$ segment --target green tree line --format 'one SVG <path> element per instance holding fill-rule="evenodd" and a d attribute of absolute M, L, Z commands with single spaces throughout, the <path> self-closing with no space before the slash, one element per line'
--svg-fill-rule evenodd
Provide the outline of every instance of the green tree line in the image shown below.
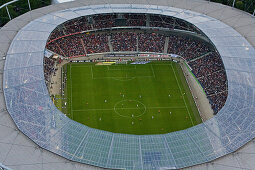
<path fill-rule="evenodd" d="M 253 14 L 255 7 L 255 0 L 236 0 L 234 6 L 234 7 L 247 12 Z M 221 3 L 225 5 L 232 6 L 234 1 L 235 0 L 210 0 L 213 2 Z"/>
<path fill-rule="evenodd" d="M 13 3 L 7 6 L 8 9 L 11 17 L 12 19 L 29 11 L 29 9 L 28 0 L 20 0 L 18 1 Z M 30 2 L 31 10 L 43 7 L 51 4 L 51 0 L 29 0 Z M 7 23 L 10 20 L 7 11 L 5 7 L 1 9 L 0 10 L 0 27 Z M 0 2 L 0 6 L 10 1 L 12 0 L 3 0 L 1 1 Z"/>

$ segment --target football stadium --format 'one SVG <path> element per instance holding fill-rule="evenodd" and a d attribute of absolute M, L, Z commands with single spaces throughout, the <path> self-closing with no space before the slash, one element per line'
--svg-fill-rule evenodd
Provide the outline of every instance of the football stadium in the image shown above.
<path fill-rule="evenodd" d="M 200 0 L 143 1 L 137 0 L 132 2 L 115 0 L 101 1 L 80 0 L 52 5 L 32 10 L 29 2 L 29 11 L 13 19 L 11 8 L 16 12 L 20 9 L 7 7 L 18 1 L 15 0 L 0 7 L 5 9 L 10 20 L 0 30 L 0 169 L 130 169 L 134 170 L 207 169 L 254 169 L 255 153 L 254 145 L 255 129 L 254 92 L 255 80 L 254 76 L 255 52 L 255 16 L 234 7 L 238 6 L 233 0 L 233 7 L 211 2 Z"/>

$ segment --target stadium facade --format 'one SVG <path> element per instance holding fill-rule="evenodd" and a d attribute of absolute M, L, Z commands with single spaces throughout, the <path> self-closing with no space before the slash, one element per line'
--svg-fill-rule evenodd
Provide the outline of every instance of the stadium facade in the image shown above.
<path fill-rule="evenodd" d="M 240 150 L 237 150 L 253 139 L 255 127 L 254 116 L 254 58 L 255 52 L 254 48 L 255 42 L 254 17 L 232 8 L 217 4 L 200 1 L 152 1 L 148 2 L 136 1 L 131 4 L 118 4 L 109 0 L 108 4 L 98 5 L 100 2 L 89 3 L 85 1 L 77 1 L 69 3 L 59 4 L 32 11 L 11 21 L 0 30 L 1 42 L 1 55 L 7 59 L 0 59 L 2 72 L 1 79 L 3 85 L 1 93 L 1 115 L 0 122 L 1 130 L 0 157 L 3 164 L 15 169 L 22 167 L 26 169 L 90 168 L 95 168 L 88 165 L 106 168 L 143 169 L 171 169 L 188 167 L 200 164 L 197 168 L 211 167 L 213 169 L 221 166 L 217 164 L 225 165 L 222 169 L 237 167 L 241 168 L 245 167 L 252 168 L 253 161 L 236 164 L 237 154 L 220 158 L 236 151 L 241 154 L 248 149 L 252 154 L 253 142 L 249 144 Z M 44 80 L 43 71 L 43 59 L 46 42 L 52 30 L 58 25 L 72 18 L 99 13 L 109 13 L 111 12 L 152 13 L 174 16 L 185 20 L 195 25 L 205 33 L 214 44 L 221 55 L 227 73 L 229 94 L 225 105 L 215 117 L 201 124 L 185 130 L 163 135 L 144 135 L 140 136 L 134 135 L 116 134 L 89 128 L 67 118 L 55 107 L 50 99 Z M 213 164 L 202 164 L 215 160 Z M 255 160 L 250 154 L 248 159 Z"/>

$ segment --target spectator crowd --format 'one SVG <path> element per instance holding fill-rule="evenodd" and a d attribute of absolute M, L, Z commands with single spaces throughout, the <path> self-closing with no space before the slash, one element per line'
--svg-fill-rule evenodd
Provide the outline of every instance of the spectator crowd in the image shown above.
<path fill-rule="evenodd" d="M 112 31 L 99 30 L 97 29 L 116 27 L 116 18 L 126 19 L 126 26 L 145 26 L 149 24 L 152 27 L 165 27 L 173 29 L 184 29 L 182 30 L 197 32 L 196 27 L 182 20 L 171 17 L 156 15 L 152 15 L 148 16 L 144 14 L 122 14 L 121 16 L 116 14 L 105 14 L 103 15 L 97 15 L 86 17 L 82 17 L 68 21 L 60 26 L 52 32 L 51 36 L 48 41 L 46 48 L 51 51 L 64 57 L 69 57 L 86 56 L 87 54 L 98 53 L 127 51 L 131 51 L 163 53 L 165 52 L 178 55 L 185 59 L 200 83 L 203 87 L 208 98 L 215 113 L 215 114 L 223 107 L 227 97 L 227 79 L 223 63 L 219 54 L 212 46 L 205 42 L 195 38 L 178 34 L 171 34 L 157 33 L 157 31 L 143 32 L 139 29 L 123 29 Z M 45 78 L 48 79 L 48 76 L 54 72 L 52 65 L 55 62 L 46 58 L 44 62 L 45 64 Z M 85 33 L 80 31 L 96 29 L 97 31 L 93 31 Z"/>
<path fill-rule="evenodd" d="M 55 60 L 51 58 L 44 57 L 44 75 L 47 86 L 50 87 L 49 84 L 50 86 L 50 81 L 51 75 L 55 73 L 55 71 L 56 71 L 54 66 L 55 64 Z"/>
<path fill-rule="evenodd" d="M 118 32 L 111 35 L 111 43 L 113 47 L 113 51 L 137 51 L 137 38 L 138 38 L 136 33 L 134 32 Z"/>
<path fill-rule="evenodd" d="M 129 13 L 131 14 L 102 14 L 98 15 L 84 16 L 67 21 L 56 28 L 52 33 L 49 39 L 50 41 L 60 37 L 72 34 L 80 33 L 85 31 L 94 30 L 98 30 L 107 28 L 120 27 L 146 27 L 158 27 L 170 29 L 176 29 L 188 31 L 200 34 L 202 34 L 198 28 L 191 24 L 183 20 L 174 17 L 154 14 L 135 14 Z M 119 24 L 118 20 L 123 20 L 125 23 Z"/>

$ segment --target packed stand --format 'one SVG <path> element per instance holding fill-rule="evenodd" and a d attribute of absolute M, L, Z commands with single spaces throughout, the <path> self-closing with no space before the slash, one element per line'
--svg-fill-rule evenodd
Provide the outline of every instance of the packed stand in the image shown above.
<path fill-rule="evenodd" d="M 67 36 L 57 40 L 48 44 L 47 44 L 46 48 L 54 53 L 61 55 L 65 57 L 71 57 L 86 56 L 86 54 L 97 53 L 109 52 L 109 48 L 108 43 L 107 34 L 88 34 L 90 35 L 82 34 L 83 35 L 78 34 L 77 35 Z"/>
<path fill-rule="evenodd" d="M 85 35 L 82 37 L 85 47 L 87 54 L 97 53 L 101 53 L 108 52 L 110 51 L 108 43 L 108 37 L 109 35 L 105 33 L 101 33 L 103 34 L 95 34 Z"/>
<path fill-rule="evenodd" d="M 116 33 L 112 33 L 111 38 L 111 43 L 113 47 L 113 51 L 137 51 L 137 34 L 133 32 L 118 32 Z"/>
<path fill-rule="evenodd" d="M 216 94 L 223 91 L 226 91 L 227 83 L 227 79 L 226 75 L 225 70 L 222 70 L 215 72 L 209 75 L 198 78 L 199 81 L 202 85 L 205 91 L 208 96 L 214 94 Z"/>
<path fill-rule="evenodd" d="M 224 66 L 220 56 L 218 53 L 214 52 L 211 53 L 205 56 L 194 61 L 189 62 L 189 64 L 192 68 L 193 69 L 192 72 L 197 76 L 195 77 L 199 78 L 203 76 L 207 76 L 213 73 L 214 72 L 221 70 L 224 70 Z"/>
<path fill-rule="evenodd" d="M 153 27 L 160 27 L 174 29 L 174 24 L 175 22 L 173 18 L 171 17 L 156 15 L 150 15 L 150 26 Z"/>
<path fill-rule="evenodd" d="M 92 26 L 94 28 L 92 29 L 97 29 L 108 28 L 115 27 L 115 24 L 116 14 L 102 14 L 100 15 L 94 15 L 93 18 L 93 22 L 94 22 Z"/>
<path fill-rule="evenodd" d="M 64 30 L 62 28 L 58 27 L 53 31 L 53 33 L 52 31 L 48 41 L 49 42 L 56 39 L 65 35 Z"/>
<path fill-rule="evenodd" d="M 150 15 L 150 26 L 153 27 L 159 27 L 172 29 L 176 29 L 188 31 L 194 32 L 200 34 L 201 34 L 201 32 L 198 28 L 191 24 L 183 20 L 173 17 L 166 16 L 162 15 Z"/>
<path fill-rule="evenodd" d="M 183 53 L 183 55 L 187 61 L 189 61 L 196 58 L 206 54 L 209 52 L 210 52 L 210 50 L 206 44 L 205 43 L 194 40 L 193 41 L 190 45 L 190 46 L 186 48 L 186 49 Z"/>
<path fill-rule="evenodd" d="M 72 20 L 70 20 L 64 23 L 64 28 L 65 28 L 64 30 L 66 35 L 67 35 L 83 31 L 90 30 L 92 29 L 91 25 L 88 20 L 87 17 L 78 17 L 80 18 L 76 18 Z"/>
<path fill-rule="evenodd" d="M 83 48 L 82 43 L 81 41 L 83 40 L 79 37 L 81 36 L 68 36 L 61 39 L 58 39 L 57 42 L 60 49 L 61 49 L 62 53 L 64 53 L 64 56 L 68 56 L 72 57 L 83 56 L 85 55 L 84 46 Z"/>
<path fill-rule="evenodd" d="M 192 71 L 196 76 L 198 80 L 203 87 L 211 104 L 215 114 L 223 107 L 227 97 L 227 78 L 223 63 L 221 59 L 219 54 L 215 52 L 214 52 L 205 56 L 194 61 L 189 62 L 190 67 L 191 65 Z"/>
<path fill-rule="evenodd" d="M 215 114 L 217 114 L 222 107 L 224 106 L 227 99 L 228 91 L 224 91 L 224 92 L 219 93 L 215 95 L 208 96 L 208 98 L 212 107 L 212 110 L 213 108 Z"/>
<path fill-rule="evenodd" d="M 49 87 L 51 75 L 55 73 L 56 69 L 55 71 L 55 60 L 51 58 L 44 57 L 44 75 L 46 82 L 47 86 Z"/>
<path fill-rule="evenodd" d="M 112 14 L 102 14 L 98 15 L 84 16 L 67 21 L 64 23 L 60 25 L 52 32 L 50 38 L 49 36 L 49 41 L 59 38 L 63 36 L 78 33 L 85 31 L 97 29 L 109 28 L 116 27 L 120 27 L 120 25 L 116 25 L 116 20 L 118 19 L 118 15 L 124 15 L 123 19 L 127 20 L 126 21 L 126 24 L 121 26 L 146 26 L 146 21 L 148 21 L 148 26 L 153 27 L 159 27 L 173 29 L 177 29 L 194 32 L 200 34 L 201 34 L 201 31 L 193 25 L 183 20 L 173 17 L 160 15 L 150 14 L 119 14 L 116 13 Z"/>
<path fill-rule="evenodd" d="M 174 28 L 177 29 L 183 30 L 192 31 L 190 27 L 189 27 L 191 24 L 185 21 L 180 19 L 176 19 L 174 25 L 175 25 Z"/>
<path fill-rule="evenodd" d="M 187 61 L 189 61 L 201 56 L 209 52 L 210 52 L 210 50 L 207 45 L 203 42 L 196 40 L 192 39 L 188 37 L 174 35 L 170 35 L 169 37 L 168 48 L 168 53 L 172 54 L 176 54 L 181 56 Z"/>
<path fill-rule="evenodd" d="M 127 20 L 127 26 L 146 26 L 146 15 L 144 14 L 126 14 L 124 15 Z"/>
<path fill-rule="evenodd" d="M 206 43 L 186 37 L 174 35 L 171 36 L 169 36 L 168 53 L 176 54 L 181 56 L 187 61 L 189 65 L 192 69 L 192 71 L 196 76 L 203 87 L 215 113 L 217 113 L 224 105 L 227 95 L 222 96 L 219 94 L 226 94 L 222 92 L 227 92 L 227 79 L 223 63 L 220 56 L 217 52 L 211 51 Z M 214 95 L 216 97 L 210 97 Z M 214 103 L 218 101 L 220 103 Z"/>
<path fill-rule="evenodd" d="M 113 47 L 113 51 L 137 51 L 137 42 L 138 44 L 138 51 L 145 52 L 150 52 L 163 53 L 164 49 L 165 40 L 165 36 L 160 34 L 152 33 L 146 33 L 124 32 L 118 32 L 110 34 L 104 33 L 92 34 L 86 35 L 88 34 L 80 34 L 69 36 L 64 37 L 56 40 L 48 44 L 47 44 L 46 48 L 51 51 L 57 54 L 61 55 L 65 57 L 70 57 L 85 56 L 86 54 L 99 53 L 108 52 L 110 51 L 108 41 L 108 36 L 111 35 L 111 43 Z"/>
<path fill-rule="evenodd" d="M 53 41 L 51 42 L 46 45 L 46 48 L 52 52 L 59 55 L 66 57 L 66 56 L 60 48 L 58 44 L 61 39 L 57 39 L 59 40 Z"/>
<path fill-rule="evenodd" d="M 138 33 L 138 46 L 139 50 L 137 51 L 144 52 L 148 52 L 163 53 L 164 49 L 165 40 L 165 36 L 160 34 L 152 33 Z"/>
<path fill-rule="evenodd" d="M 81 42 L 82 41 L 80 37 L 81 36 L 67 36 L 52 42 L 48 44 L 47 44 L 46 48 L 51 51 L 64 57 L 70 57 L 81 56 L 85 55 L 85 52 Z"/>

